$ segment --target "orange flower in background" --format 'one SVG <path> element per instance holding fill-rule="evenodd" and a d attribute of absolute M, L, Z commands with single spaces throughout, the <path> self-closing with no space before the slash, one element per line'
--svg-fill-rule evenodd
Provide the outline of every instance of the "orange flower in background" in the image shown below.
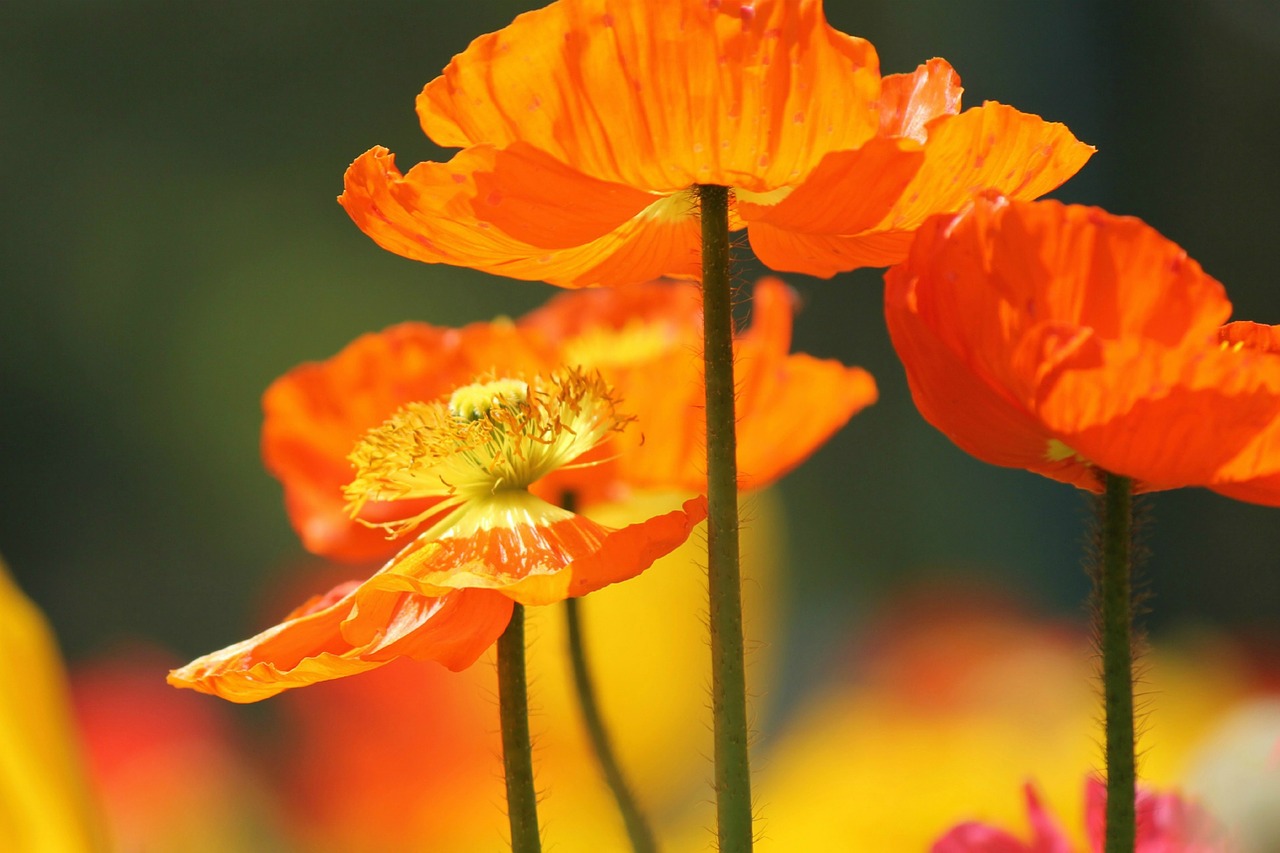
<path fill-rule="evenodd" d="M 693 285 L 661 281 L 641 285 L 564 294 L 521 319 L 520 326 L 559 342 L 562 359 L 602 371 L 638 416 L 642 442 L 613 448 L 613 455 L 597 467 L 563 472 L 550 479 L 548 488 L 572 489 L 589 502 L 594 498 L 620 499 L 633 487 L 705 491 L 705 394 L 701 358 L 702 315 L 699 289 Z M 805 460 L 853 416 L 877 399 L 876 383 L 865 370 L 790 351 L 793 316 L 799 305 L 798 295 L 777 278 L 766 277 L 757 283 L 753 293 L 751 325 L 734 339 L 739 487 L 745 490 L 769 485 Z"/>
<path fill-rule="evenodd" d="M 628 421 L 614 409 L 613 393 L 598 375 L 570 369 L 527 378 L 501 377 L 457 387 L 447 401 L 410 403 L 367 433 L 349 456 L 357 470 L 344 491 L 354 515 L 372 500 L 402 505 L 401 514 L 372 523 L 397 537 L 424 524 L 428 527 L 368 580 L 344 584 L 307 603 L 267 631 L 170 672 L 169 682 L 241 702 L 257 701 L 287 689 L 369 670 L 401 657 L 436 661 L 453 670 L 467 668 L 503 632 L 514 604 L 548 604 L 630 578 L 684 541 L 705 514 L 705 499 L 687 500 L 682 508 L 620 529 L 610 529 L 541 500 L 527 490 L 536 480 L 577 459 Z"/>
<path fill-rule="evenodd" d="M 910 74 L 882 76 L 872 44 L 829 27 L 818 0 L 686 0 L 660 4 L 614 0 L 559 0 L 471 43 L 416 99 L 421 128 L 439 146 L 462 149 L 448 163 L 422 162 L 402 175 L 388 150 L 377 146 L 359 157 L 347 171 L 340 201 L 357 225 L 383 248 L 420 261 L 466 266 L 515 278 L 580 288 L 700 274 L 700 236 L 695 185 L 725 185 L 733 190 L 732 227 L 746 227 L 758 257 L 774 268 L 818 275 L 899 261 L 925 216 L 958 209 L 974 190 L 992 186 L 1018 198 L 1034 198 L 1058 186 L 1082 167 L 1093 151 L 1064 127 L 992 102 L 959 114 L 961 87 L 951 66 L 936 58 Z"/>
<path fill-rule="evenodd" d="M 702 365 L 694 355 L 701 346 L 701 303 L 697 286 L 669 281 L 565 294 L 516 322 L 477 323 L 458 330 L 411 322 L 359 338 L 327 361 L 302 365 L 274 382 L 264 396 L 263 454 L 268 468 L 281 480 L 291 520 L 309 551 L 350 561 L 388 559 L 399 547 L 380 530 L 352 521 L 341 490 L 352 472 L 347 455 L 360 436 L 409 402 L 437 400 L 484 370 L 510 374 L 549 371 L 559 364 L 578 364 L 601 372 L 638 422 L 624 434 L 615 433 L 580 459 L 594 463 L 553 472 L 533 489 L 555 503 L 569 489 L 581 505 L 624 498 L 631 488 L 705 490 Z M 752 325 L 737 338 L 739 466 L 743 488 L 767 485 L 801 462 L 858 411 L 876 400 L 875 383 L 864 370 L 789 352 L 795 295 L 777 279 L 764 279 L 755 288 Z M 375 523 L 404 512 L 405 503 L 365 502 L 360 518 Z"/>
<path fill-rule="evenodd" d="M 1137 835 L 1134 853 L 1228 853 L 1238 848 L 1231 843 L 1225 830 L 1203 808 L 1175 793 L 1160 794 L 1144 789 L 1138 789 L 1136 805 Z M 1023 788 L 1033 836 L 1031 843 L 1024 843 L 1004 830 L 978 822 L 966 822 L 955 827 L 931 847 L 932 853 L 1070 853 L 1074 849 L 1069 837 L 1058 826 L 1044 809 L 1032 785 L 1028 784 Z M 1085 816 L 1090 851 L 1100 853 L 1104 851 L 1106 784 L 1096 777 L 1089 777 L 1085 791 Z"/>
<path fill-rule="evenodd" d="M 1026 469 L 1088 489 L 1099 490 L 1098 469 L 1135 479 L 1141 491 L 1203 485 L 1249 500 L 1277 501 L 1280 492 L 1264 489 L 1280 468 L 1280 445 L 1271 427 L 1280 415 L 1280 356 L 1267 348 L 1273 337 L 1252 324 L 1221 327 L 1232 309 L 1221 286 L 1181 249 L 1135 218 L 1112 216 L 1096 208 L 1010 201 L 991 193 L 958 215 L 933 219 L 921 229 L 909 259 L 886 275 L 886 316 L 917 406 L 926 419 L 966 451 L 990 463 Z"/>

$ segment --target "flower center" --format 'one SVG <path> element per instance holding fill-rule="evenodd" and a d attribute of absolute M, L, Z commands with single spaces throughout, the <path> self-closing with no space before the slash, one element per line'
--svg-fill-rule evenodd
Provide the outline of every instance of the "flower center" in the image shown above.
<path fill-rule="evenodd" d="M 514 379 L 500 379 L 491 382 L 475 383 L 455 390 L 449 399 L 448 408 L 453 417 L 468 421 L 477 421 L 487 416 L 495 404 L 514 409 L 528 399 L 529 387 L 525 381 Z"/>
<path fill-rule="evenodd" d="M 447 401 L 409 403 L 366 434 L 348 457 L 356 469 L 354 479 L 344 489 L 350 514 L 355 518 L 367 502 L 436 498 L 429 509 L 407 518 L 380 522 L 361 522 L 387 529 L 392 536 L 407 532 L 425 520 L 466 505 L 493 499 L 497 493 L 523 489 L 601 443 L 610 432 L 621 430 L 632 418 L 617 414 L 612 390 L 597 373 L 572 368 L 527 380 L 509 377 L 482 380 L 455 390 Z"/>

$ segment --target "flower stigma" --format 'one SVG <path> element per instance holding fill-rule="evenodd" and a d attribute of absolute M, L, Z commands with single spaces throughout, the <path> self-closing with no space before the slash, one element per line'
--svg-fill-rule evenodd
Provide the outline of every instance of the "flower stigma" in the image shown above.
<path fill-rule="evenodd" d="M 596 372 L 574 367 L 526 380 L 512 377 L 484 378 L 454 390 L 447 400 L 408 403 L 362 438 L 348 457 L 355 468 L 355 478 L 344 488 L 348 512 L 362 524 L 386 529 L 394 539 L 429 519 L 441 518 L 440 526 L 458 521 L 460 511 L 503 502 L 502 493 L 522 492 L 539 479 L 564 466 L 601 443 L 612 432 L 621 431 L 633 418 L 618 413 L 612 388 Z M 376 522 L 357 517 L 368 501 L 391 501 L 435 498 L 428 509 L 406 518 Z"/>

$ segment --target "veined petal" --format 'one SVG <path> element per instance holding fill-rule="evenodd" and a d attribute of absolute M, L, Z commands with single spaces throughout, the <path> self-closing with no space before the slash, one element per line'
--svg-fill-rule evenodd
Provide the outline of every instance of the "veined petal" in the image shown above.
<path fill-rule="evenodd" d="M 1102 469 L 1140 479 L 1144 488 L 1161 489 L 1213 484 L 1227 465 L 1266 433 L 1280 415 L 1280 371 L 1257 363 L 1250 353 L 1205 347 L 1193 356 L 1138 339 L 1105 345 L 1097 358 L 1087 352 L 1064 363 L 1051 391 L 1037 406 L 1039 417 L 1064 443 Z M 1236 464 L 1236 471 L 1259 471 L 1251 464 Z M 1271 459 L 1269 471 L 1280 472 L 1279 460 Z"/>
<path fill-rule="evenodd" d="M 522 15 L 502 30 L 477 38 L 418 96 L 417 109 L 425 133 L 445 148 L 524 141 L 592 176 L 658 192 L 671 192 L 699 182 L 766 191 L 802 180 L 827 152 L 856 147 L 874 134 L 878 119 L 875 103 L 880 93 L 878 59 L 870 43 L 834 30 L 826 23 L 820 0 L 683 0 L 660 4 L 597 0 L 563 0 Z"/>
<path fill-rule="evenodd" d="M 941 116 L 929 124 L 924 163 L 893 212 L 878 226 L 877 231 L 915 229 L 930 215 L 958 210 L 979 190 L 995 190 L 1012 199 L 1031 200 L 1058 187 L 1081 169 L 1096 149 L 1080 141 L 1062 123 L 1053 123 L 999 103 L 990 101 L 955 116 Z"/>
<path fill-rule="evenodd" d="M 959 77 L 949 63 L 938 57 L 918 67 L 914 73 L 886 75 L 882 80 L 879 119 L 879 135 L 889 137 L 910 138 L 922 143 L 927 140 L 927 124 L 937 117 L 959 113 L 962 91 Z"/>
<path fill-rule="evenodd" d="M 329 360 L 301 365 L 274 381 L 263 396 L 264 420 L 261 445 L 266 468 L 282 482 L 289 517 L 307 549 L 330 558 L 356 562 L 388 559 L 401 545 L 388 541 L 385 532 L 354 521 L 347 511 L 342 488 L 351 478 L 352 469 L 347 457 L 359 438 L 408 402 L 437 400 L 498 364 L 515 373 L 535 374 L 553 358 L 509 323 L 478 323 L 457 330 L 420 323 L 407 323 L 358 338 Z M 385 502 L 371 501 L 359 516 L 368 523 L 384 522 L 394 515 L 415 515 L 428 509 L 430 500 L 396 505 L 393 513 Z"/>
<path fill-rule="evenodd" d="M 1019 201 L 1033 199 L 1052 190 L 1077 172 L 1095 149 L 1077 140 L 1066 127 L 997 103 L 988 103 L 955 116 L 942 116 L 929 123 L 923 163 L 882 221 L 859 233 L 852 230 L 840 235 L 787 232 L 766 223 L 748 228 L 751 242 L 757 254 L 775 268 L 826 277 L 861 266 L 885 266 L 905 259 L 914 232 L 928 216 L 960 210 L 978 190 L 994 190 Z"/>
<path fill-rule="evenodd" d="M 276 625 L 254 637 L 202 657 L 169 674 L 167 682 L 242 703 L 258 701 L 288 689 L 367 671 L 404 655 L 417 660 L 434 660 L 455 671 L 467 668 L 499 637 L 510 619 L 511 600 L 484 590 L 464 590 L 431 599 L 406 592 L 388 592 L 375 586 L 377 575 L 363 583 L 349 582 L 307 602 Z"/>
<path fill-rule="evenodd" d="M 922 164 L 924 157 L 923 148 L 915 140 L 876 138 L 856 150 L 834 152 L 827 154 L 807 179 L 775 205 L 751 202 L 749 195 L 737 194 L 737 211 L 750 229 L 760 222 L 788 232 L 811 234 L 848 234 L 873 227 L 889 213 Z M 785 265 L 785 258 L 770 258 L 766 242 L 766 253 L 759 258 L 772 266 L 776 260 Z"/>
<path fill-rule="evenodd" d="M 408 590 L 421 595 L 442 595 L 456 589 L 492 589 L 524 605 L 543 605 L 578 596 L 635 576 L 683 542 L 706 514 L 705 497 L 687 500 L 682 508 L 615 531 L 550 504 L 524 491 L 495 494 L 491 501 L 471 507 L 452 529 L 433 539 L 421 539 L 408 545 L 371 583 L 388 590 Z"/>
<path fill-rule="evenodd" d="M 410 259 L 465 266 L 519 279 L 540 280 L 566 287 L 581 287 L 669 275 L 694 276 L 700 272 L 700 229 L 691 201 L 683 195 L 660 196 L 592 178 L 525 145 L 504 151 L 481 145 L 459 153 L 448 163 L 421 163 L 403 176 L 395 166 L 394 155 L 379 147 L 365 153 L 348 168 L 340 201 L 355 223 L 380 246 Z"/>

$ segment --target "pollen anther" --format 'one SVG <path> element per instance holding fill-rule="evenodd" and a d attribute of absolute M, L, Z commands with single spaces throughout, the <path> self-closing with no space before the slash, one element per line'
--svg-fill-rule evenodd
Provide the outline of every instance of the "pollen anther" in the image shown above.
<path fill-rule="evenodd" d="M 491 500 L 499 492 L 524 489 L 551 472 L 574 461 L 632 419 L 616 413 L 613 392 L 596 371 L 570 368 L 530 379 L 485 377 L 455 390 L 446 401 L 409 403 L 364 436 L 349 456 L 356 474 L 344 490 L 351 516 L 371 526 L 382 527 L 393 537 L 407 532 L 428 519 L 452 517 L 455 510 L 477 501 Z M 374 522 L 357 517 L 369 501 L 388 501 L 437 498 L 427 510 L 407 518 Z"/>

